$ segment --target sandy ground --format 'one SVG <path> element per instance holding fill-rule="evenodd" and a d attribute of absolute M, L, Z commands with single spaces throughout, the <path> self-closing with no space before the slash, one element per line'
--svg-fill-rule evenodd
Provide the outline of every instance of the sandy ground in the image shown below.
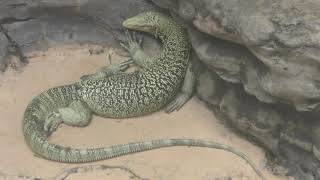
<path fill-rule="evenodd" d="M 92 73 L 101 66 L 106 65 L 106 52 L 110 52 L 113 63 L 124 57 L 117 56 L 115 50 L 91 45 L 67 46 L 52 48 L 45 52 L 35 52 L 28 55 L 30 63 L 20 73 L 10 69 L 0 77 L 0 161 L 0 179 L 14 179 L 36 177 L 43 179 L 53 178 L 58 179 L 115 179 L 119 180 L 138 179 L 173 180 L 177 179 L 208 180 L 254 180 L 258 178 L 252 169 L 240 158 L 230 153 L 220 150 L 201 148 L 175 147 L 155 150 L 88 164 L 66 164 L 53 162 L 35 157 L 25 144 L 21 128 L 23 112 L 31 99 L 42 91 L 51 87 L 71 83 L 78 80 L 81 75 Z M 90 125 L 84 128 L 79 128 L 63 126 L 50 138 L 50 142 L 77 147 L 98 147 L 130 142 L 140 140 L 146 140 L 170 137 L 202 138 L 208 140 L 212 140 L 230 145 L 240 150 L 256 163 L 267 179 L 284 180 L 289 178 L 272 175 L 265 166 L 265 154 L 262 149 L 239 137 L 220 123 L 212 112 L 205 107 L 198 99 L 192 98 L 180 111 L 169 114 L 158 112 L 147 116 L 135 118 L 118 120 L 95 117 Z"/>

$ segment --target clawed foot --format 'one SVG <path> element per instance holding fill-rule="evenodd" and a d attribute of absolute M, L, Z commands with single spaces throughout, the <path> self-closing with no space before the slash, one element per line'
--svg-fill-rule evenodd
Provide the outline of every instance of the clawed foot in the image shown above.
<path fill-rule="evenodd" d="M 50 114 L 45 121 L 44 125 L 44 129 L 47 134 L 49 135 L 53 133 L 59 126 L 62 122 L 63 122 L 61 117 L 59 113 L 58 112 L 54 112 Z"/>
<path fill-rule="evenodd" d="M 125 71 L 129 68 L 130 64 L 131 64 L 135 62 L 131 59 L 128 60 L 123 62 L 122 62 L 118 64 L 112 64 L 106 67 L 99 70 L 100 71 L 104 72 L 107 75 L 112 75 L 120 73 Z"/>
<path fill-rule="evenodd" d="M 95 79 L 104 78 L 112 75 L 121 73 L 125 71 L 129 68 L 130 64 L 134 63 L 132 59 L 129 59 L 129 60 L 122 62 L 118 64 L 113 64 L 106 67 L 104 67 L 99 70 L 94 74 L 84 75 L 79 78 L 82 80 L 82 81 L 91 79 Z"/>
<path fill-rule="evenodd" d="M 190 95 L 183 93 L 181 94 L 179 94 L 173 101 L 168 104 L 165 110 L 166 113 L 170 113 L 176 110 L 177 111 L 189 100 L 190 96 Z"/>
<path fill-rule="evenodd" d="M 127 70 L 129 68 L 130 64 L 134 63 L 133 59 L 130 58 L 129 60 L 122 62 L 118 64 L 112 65 L 111 64 L 110 69 L 113 69 L 114 72 L 123 72 Z"/>
<path fill-rule="evenodd" d="M 130 65 L 131 64 L 135 63 L 134 58 L 133 58 L 136 52 L 141 49 L 141 45 L 143 40 L 142 36 L 139 38 L 137 38 L 135 33 L 130 34 L 129 31 L 125 31 L 126 37 L 126 43 L 122 42 L 119 44 L 130 54 L 131 58 L 128 60 L 118 64 L 112 64 L 110 54 L 108 56 L 109 62 L 110 60 L 110 65 L 106 67 L 100 68 L 97 72 L 93 74 L 85 75 L 81 76 L 80 79 L 82 81 L 93 79 L 99 79 L 104 78 L 117 74 L 122 73 L 128 69 Z"/>
<path fill-rule="evenodd" d="M 140 48 L 141 50 L 141 46 L 143 41 L 143 37 L 141 35 L 139 39 L 138 37 L 137 39 L 136 34 L 134 31 L 131 35 L 126 29 L 125 33 L 126 37 L 126 44 L 123 42 L 120 43 L 121 46 L 129 53 L 132 58 L 136 51 L 137 52 Z"/>

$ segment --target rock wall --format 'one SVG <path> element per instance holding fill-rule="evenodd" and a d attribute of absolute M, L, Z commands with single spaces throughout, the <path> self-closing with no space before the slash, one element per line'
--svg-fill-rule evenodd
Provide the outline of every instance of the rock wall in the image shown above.
<path fill-rule="evenodd" d="M 236 59 L 238 63 L 234 63 L 230 60 L 227 66 L 221 67 L 220 64 L 212 64 L 218 61 L 225 61 L 217 58 L 204 58 L 207 63 L 216 68 L 220 69 L 219 76 L 230 82 L 237 83 L 242 83 L 247 93 L 255 96 L 261 101 L 268 103 L 283 102 L 294 106 L 297 111 L 318 111 L 318 107 L 320 95 L 320 90 L 318 85 L 320 54 L 319 55 L 320 41 L 319 31 L 320 27 L 320 2 L 312 0 L 297 0 L 293 1 L 289 0 L 275 1 L 261 0 L 257 1 L 253 0 L 245 1 L 236 0 L 232 1 L 215 0 L 211 1 L 204 0 L 196 1 L 189 0 L 185 1 L 155 1 L 153 2 L 164 8 L 170 9 L 172 13 L 180 17 L 198 30 L 211 36 L 246 46 L 246 48 L 236 50 L 243 55 Z M 208 55 L 209 49 L 205 50 L 203 47 L 197 51 L 198 55 L 203 56 Z M 216 42 L 207 40 L 206 44 L 213 44 Z M 194 37 L 193 32 L 190 37 Z M 227 78 L 231 76 L 232 74 L 233 78 Z"/>
<path fill-rule="evenodd" d="M 318 119 L 319 115 L 320 89 L 319 83 L 320 37 L 320 2 L 311 0 L 306 1 L 300 0 L 286 0 L 278 1 L 258 0 L 241 1 L 205 0 L 168 0 L 164 1 L 152 1 L 157 5 L 170 11 L 171 15 L 184 24 L 188 29 L 190 38 L 194 51 L 198 58 L 204 65 L 200 70 L 199 83 L 197 89 L 197 96 L 223 113 L 228 123 L 240 132 L 266 148 L 275 156 L 277 162 L 290 168 L 288 173 L 299 179 L 320 179 L 319 163 L 320 135 Z"/>
<path fill-rule="evenodd" d="M 23 64 L 27 64 L 26 60 L 23 56 L 24 53 L 36 50 L 44 50 L 55 45 L 73 43 L 88 43 L 104 45 L 119 44 L 116 40 L 124 38 L 122 31 L 121 21 L 126 18 L 144 11 L 159 10 L 155 5 L 150 2 L 140 0 L 132 2 L 127 0 L 114 0 L 110 1 L 92 0 L 88 1 L 84 0 L 79 1 L 71 0 L 53 0 L 55 1 L 39 0 L 28 1 L 22 0 L 12 0 L 0 2 L 0 71 L 4 71 L 8 65 L 14 66 L 12 62 L 8 61 L 6 57 L 17 54 Z"/>
<path fill-rule="evenodd" d="M 242 135 L 250 139 L 254 142 L 268 150 L 271 154 L 269 163 L 273 162 L 284 166 L 288 168 L 287 174 L 295 177 L 298 179 L 310 179 L 314 180 L 319 178 L 319 166 L 320 168 L 319 158 L 317 158 L 317 148 L 316 144 L 319 137 L 316 132 L 312 132 L 317 129 L 316 123 L 309 121 L 310 116 L 296 112 L 293 108 L 289 108 L 280 104 L 274 105 L 263 103 L 253 96 L 246 93 L 241 85 L 228 83 L 220 78 L 215 72 L 203 65 L 199 77 L 197 88 L 197 96 L 202 100 L 209 104 L 207 106 L 218 114 L 221 113 L 219 118 L 224 122 Z M 276 169 L 273 173 L 277 173 Z"/>
<path fill-rule="evenodd" d="M 5 67 L 7 63 L 6 62 L 7 56 L 7 52 L 9 45 L 8 40 L 4 34 L 5 33 L 0 32 L 0 70 L 4 71 L 3 70 L 7 67 Z"/>

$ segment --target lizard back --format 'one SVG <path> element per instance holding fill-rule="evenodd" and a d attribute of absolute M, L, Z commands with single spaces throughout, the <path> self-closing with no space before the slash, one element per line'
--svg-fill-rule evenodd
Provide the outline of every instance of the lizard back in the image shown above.
<path fill-rule="evenodd" d="M 152 34 L 156 37 L 160 39 L 163 44 L 163 51 L 158 55 L 150 58 L 151 65 L 133 73 L 116 75 L 108 77 L 104 79 L 82 81 L 78 83 L 79 88 L 78 92 L 83 99 L 96 114 L 107 117 L 116 118 L 132 117 L 147 114 L 158 110 L 170 102 L 180 89 L 185 76 L 189 60 L 190 46 L 187 35 L 183 27 L 175 22 L 170 18 L 164 15 L 155 16 L 152 13 L 152 17 L 159 17 L 156 19 L 150 19 L 150 23 L 155 24 L 156 31 Z"/>

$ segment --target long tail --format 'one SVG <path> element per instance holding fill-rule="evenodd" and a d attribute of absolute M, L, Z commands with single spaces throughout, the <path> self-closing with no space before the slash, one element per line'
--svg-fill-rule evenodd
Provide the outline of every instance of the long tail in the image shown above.
<path fill-rule="evenodd" d="M 83 163 L 107 159 L 129 154 L 160 148 L 175 146 L 188 146 L 203 147 L 226 150 L 244 159 L 263 180 L 262 174 L 248 157 L 242 153 L 229 146 L 210 141 L 191 139 L 163 139 L 132 143 L 101 148 L 80 149 L 65 147 L 47 142 L 47 137 L 43 127 L 44 123 L 44 120 L 48 114 L 58 108 L 67 106 L 70 101 L 77 99 L 76 85 L 71 85 L 67 86 L 63 86 L 50 89 L 42 93 L 31 101 L 25 112 L 24 117 L 23 130 L 26 141 L 34 153 L 46 159 L 67 163 Z"/>

